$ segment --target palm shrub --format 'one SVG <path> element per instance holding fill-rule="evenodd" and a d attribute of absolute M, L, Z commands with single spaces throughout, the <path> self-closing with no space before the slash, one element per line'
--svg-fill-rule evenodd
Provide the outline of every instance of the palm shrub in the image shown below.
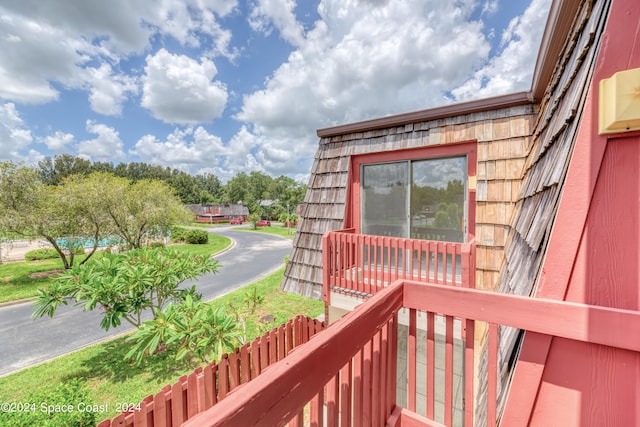
<path fill-rule="evenodd" d="M 176 360 L 186 360 L 192 364 L 208 364 L 215 360 L 219 361 L 223 354 L 233 349 L 239 342 L 239 330 L 234 318 L 226 314 L 222 307 L 216 310 L 210 305 L 203 302 L 199 294 L 189 293 L 180 304 L 171 303 L 152 320 L 145 322 L 143 326 L 128 339 L 133 345 L 126 358 L 135 360 L 138 364 L 148 355 L 153 355 L 160 348 L 174 349 Z"/>

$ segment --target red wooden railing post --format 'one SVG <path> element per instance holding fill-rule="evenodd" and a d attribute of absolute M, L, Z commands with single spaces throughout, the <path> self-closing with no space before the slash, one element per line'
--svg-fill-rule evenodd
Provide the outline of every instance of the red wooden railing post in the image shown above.
<path fill-rule="evenodd" d="M 328 308 L 330 304 L 330 283 L 332 263 L 332 247 L 330 238 L 331 234 L 327 232 L 322 238 L 322 252 L 323 284 L 323 298 L 325 305 L 325 318 L 328 322 Z"/>
<path fill-rule="evenodd" d="M 417 328 L 416 313 L 416 309 L 409 309 L 409 316 L 408 341 L 407 357 L 408 369 L 407 368 L 408 390 L 408 409 L 414 412 L 416 411 L 416 332 Z"/>
<path fill-rule="evenodd" d="M 475 277 L 475 242 L 458 243 L 421 240 L 383 236 L 354 234 L 354 229 L 327 232 L 323 237 L 323 298 L 328 311 L 332 291 L 349 294 L 353 291 L 372 295 L 399 279 L 413 280 L 467 287 L 474 287 Z"/>

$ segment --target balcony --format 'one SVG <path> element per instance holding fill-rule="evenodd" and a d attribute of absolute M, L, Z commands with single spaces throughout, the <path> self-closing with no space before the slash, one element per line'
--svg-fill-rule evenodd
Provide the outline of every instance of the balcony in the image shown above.
<path fill-rule="evenodd" d="M 498 425 L 499 416 L 497 405 L 498 333 L 500 326 L 510 326 L 537 334 L 599 345 L 640 353 L 640 340 L 628 338 L 640 336 L 640 316 L 639 312 L 551 300 L 529 298 L 437 284 L 398 280 L 378 292 L 366 302 L 292 352 L 284 359 L 270 366 L 258 377 L 232 391 L 228 398 L 183 424 L 188 427 L 255 425 L 324 426 L 407 426 Z M 466 331 L 462 364 L 462 381 L 460 385 L 464 399 L 462 420 L 454 421 L 454 377 L 453 320 L 459 321 Z M 479 325 L 487 325 L 488 332 L 483 343 L 487 350 L 488 378 L 480 383 L 475 366 L 474 331 L 484 329 Z M 435 373 L 435 324 L 437 316 L 445 320 L 444 377 L 440 381 Z M 409 313 L 408 339 L 402 345 L 398 341 L 399 313 L 404 307 Z M 398 372 L 407 371 L 409 380 L 404 386 L 408 397 L 405 408 L 397 404 Z M 426 319 L 426 342 L 422 342 L 417 331 L 420 317 Z M 485 404 L 476 412 L 476 390 L 486 390 Z M 436 402 L 438 394 L 443 396 L 444 406 L 438 416 Z M 408 356 L 404 361 L 396 356 L 403 345 Z M 425 367 L 426 377 L 421 378 L 418 373 L 421 362 Z M 422 345 L 427 349 L 422 358 L 416 348 Z M 605 325 L 625 325 L 624 331 Z M 555 314 L 552 321 L 544 321 L 550 312 Z M 424 414 L 418 414 L 417 407 L 425 407 Z M 425 390 L 424 396 L 417 391 L 421 388 Z"/>
<path fill-rule="evenodd" d="M 326 304 L 330 304 L 331 292 L 365 298 L 375 294 L 394 281 L 401 279 L 464 287 L 474 287 L 475 279 L 475 245 L 473 241 L 466 243 L 459 243 L 356 234 L 354 228 L 329 232 L 323 238 L 323 296 Z"/>

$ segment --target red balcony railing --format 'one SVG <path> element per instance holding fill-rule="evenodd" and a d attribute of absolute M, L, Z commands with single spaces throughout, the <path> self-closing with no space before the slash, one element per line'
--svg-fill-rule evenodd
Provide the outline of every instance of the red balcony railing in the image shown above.
<path fill-rule="evenodd" d="M 323 237 L 323 251 L 324 299 L 328 304 L 330 291 L 366 296 L 373 295 L 386 286 L 398 279 L 412 280 L 463 287 L 474 287 L 475 279 L 475 245 L 473 241 L 466 243 L 458 243 L 356 234 L 353 228 L 325 233 Z"/>
<path fill-rule="evenodd" d="M 628 338 L 640 336 L 640 312 L 558 301 L 529 298 L 464 288 L 400 280 L 381 290 L 367 301 L 263 372 L 259 377 L 237 388 L 214 407 L 183 424 L 188 427 L 225 426 L 337 425 L 344 426 L 448 426 L 461 424 L 470 427 L 475 423 L 495 426 L 497 422 L 496 397 L 499 325 L 511 326 L 535 333 L 640 352 L 640 340 Z M 488 378 L 484 384 L 479 384 L 474 369 L 474 332 L 478 321 L 489 323 L 485 342 L 488 349 Z M 457 321 L 466 328 L 466 339 L 463 346 L 461 392 L 465 398 L 457 421 L 454 382 L 457 353 L 454 332 Z M 478 421 L 474 415 L 474 388 L 487 391 L 485 419 Z M 408 333 L 406 343 L 399 339 L 401 332 L 400 310 L 408 308 Z M 437 343 L 444 344 L 443 359 L 444 373 L 437 373 Z M 400 407 L 397 403 L 399 391 L 408 395 L 406 408 Z M 408 372 L 408 382 L 398 381 L 398 372 Z M 406 361 L 397 357 L 401 350 L 407 354 Z M 626 325 L 621 329 L 602 325 Z M 439 316 L 445 325 L 439 328 Z"/>

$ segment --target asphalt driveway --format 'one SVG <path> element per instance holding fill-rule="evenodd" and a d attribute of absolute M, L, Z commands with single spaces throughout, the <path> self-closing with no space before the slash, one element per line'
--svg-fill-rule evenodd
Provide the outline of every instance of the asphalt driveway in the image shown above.
<path fill-rule="evenodd" d="M 5 375 L 68 353 L 132 330 L 132 326 L 125 324 L 106 332 L 99 327 L 101 315 L 97 312 L 83 312 L 81 307 L 65 306 L 59 308 L 53 318 L 32 319 L 33 304 L 31 302 L 0 307 L 0 377 Z M 284 258 L 291 250 L 291 240 L 268 234 L 238 231 L 227 228 L 218 228 L 211 231 L 227 236 L 235 242 L 230 249 L 217 256 L 221 267 L 217 274 L 207 274 L 192 282 L 186 282 L 185 287 L 195 284 L 206 300 L 210 300 L 247 285 L 275 271 L 284 264 Z"/>

